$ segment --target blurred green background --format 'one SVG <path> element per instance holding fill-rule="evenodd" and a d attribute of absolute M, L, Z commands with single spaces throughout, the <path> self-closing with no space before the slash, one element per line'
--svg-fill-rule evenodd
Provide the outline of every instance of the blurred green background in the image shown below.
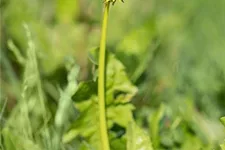
<path fill-rule="evenodd" d="M 188 1 L 180 0 L 127 0 L 123 3 L 118 2 L 110 8 L 107 38 L 107 49 L 115 54 L 124 65 L 129 78 L 138 88 L 138 92 L 131 102 L 135 105 L 134 117 L 138 125 L 147 130 L 156 124 L 160 133 L 160 137 L 151 137 L 156 149 L 210 149 L 219 149 L 219 144 L 223 143 L 225 133 L 219 118 L 225 115 L 225 0 L 192 0 Z M 26 53 L 29 46 L 35 46 L 38 62 L 38 66 L 43 92 L 46 98 L 49 121 L 55 115 L 60 95 L 59 88 L 67 86 L 67 79 L 68 65 L 73 61 L 81 68 L 77 78 L 78 82 L 92 79 L 92 72 L 93 66 L 89 60 L 89 50 L 99 46 L 103 1 L 85 0 L 0 0 L 1 15 L 0 19 L 1 27 L 0 35 L 1 43 L 1 72 L 0 76 L 1 84 L 0 91 L 1 129 L 4 129 L 8 121 L 14 117 L 12 113 L 18 106 L 21 96 L 24 73 Z M 177 122 L 180 127 L 175 130 L 170 126 Z M 28 27 L 33 44 L 27 39 Z M 5 139 L 1 137 L 1 143 Z"/>

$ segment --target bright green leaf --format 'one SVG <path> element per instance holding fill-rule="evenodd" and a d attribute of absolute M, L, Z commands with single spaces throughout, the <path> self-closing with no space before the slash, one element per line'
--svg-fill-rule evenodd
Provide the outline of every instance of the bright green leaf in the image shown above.
<path fill-rule="evenodd" d="M 149 134 L 146 134 L 140 127 L 139 128 L 133 120 L 129 125 L 127 131 L 127 150 L 153 150 L 152 144 L 148 135 Z"/>
<path fill-rule="evenodd" d="M 221 117 L 220 119 L 223 125 L 225 126 L 225 117 Z"/>
<path fill-rule="evenodd" d="M 116 58 L 114 54 L 109 53 L 107 58 L 108 60 L 107 67 L 107 71 L 106 75 L 107 75 L 106 79 L 107 99 L 107 104 L 113 103 L 111 102 L 114 101 L 117 103 L 125 103 L 130 101 L 132 97 L 136 94 L 137 90 L 137 88 L 132 84 L 127 75 L 125 71 L 125 68 L 121 62 Z"/>
<path fill-rule="evenodd" d="M 74 97 L 72 97 L 75 102 L 79 102 L 90 99 L 92 95 L 97 95 L 97 83 L 93 81 L 87 81 L 85 82 L 80 82 L 78 86 L 78 88 L 76 92 L 73 96 Z"/>
<path fill-rule="evenodd" d="M 129 122 L 133 119 L 132 111 L 134 110 L 134 106 L 131 104 L 126 104 L 124 105 L 117 105 L 108 107 L 107 112 L 107 116 L 108 122 L 116 123 L 117 124 L 121 126 L 126 128 L 127 127 Z"/>

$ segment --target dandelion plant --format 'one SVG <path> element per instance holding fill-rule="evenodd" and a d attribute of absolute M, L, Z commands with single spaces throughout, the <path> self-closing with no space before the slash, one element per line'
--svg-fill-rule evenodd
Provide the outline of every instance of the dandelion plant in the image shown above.
<path fill-rule="evenodd" d="M 106 116 L 105 103 L 105 75 L 106 69 L 105 65 L 106 53 L 106 48 L 105 50 L 106 44 L 106 36 L 108 17 L 110 4 L 113 4 L 117 1 L 115 0 L 105 0 L 104 3 L 104 8 L 102 25 L 101 38 L 100 43 L 99 62 L 99 73 L 98 86 L 98 90 L 99 108 L 99 112 L 100 130 L 101 148 L 103 150 L 110 150 L 108 137 L 107 130 Z"/>

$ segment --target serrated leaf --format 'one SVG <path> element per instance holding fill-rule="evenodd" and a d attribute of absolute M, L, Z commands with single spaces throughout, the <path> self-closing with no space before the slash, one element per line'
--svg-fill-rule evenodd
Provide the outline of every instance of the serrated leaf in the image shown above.
<path fill-rule="evenodd" d="M 129 122 L 133 119 L 132 112 L 134 110 L 134 106 L 131 104 L 127 104 L 123 105 L 117 105 L 109 107 L 108 106 L 107 113 L 107 117 L 108 121 L 112 121 L 112 123 L 115 123 L 121 126 L 126 128 Z"/>
<path fill-rule="evenodd" d="M 139 128 L 133 120 L 129 125 L 127 131 L 127 150 L 153 150 L 153 148 L 149 137 L 148 134 L 146 134 L 140 127 Z"/>
<path fill-rule="evenodd" d="M 124 66 L 116 57 L 113 53 L 109 52 L 107 52 L 107 63 L 106 68 L 107 66 L 106 73 L 106 98 L 107 104 L 116 103 L 125 103 L 130 101 L 132 97 L 136 94 L 138 88 L 134 86 L 129 79 L 126 73 L 125 67 Z M 81 82 L 77 91 L 73 98 L 76 101 L 82 101 L 87 99 L 90 98 L 90 95 L 97 94 L 97 83 L 93 81 L 88 81 L 90 82 Z M 96 49 L 92 49 L 89 53 L 89 57 L 95 66 L 97 64 L 98 60 L 97 58 L 98 54 L 98 50 Z M 90 93 L 88 94 L 85 93 Z"/>
<path fill-rule="evenodd" d="M 73 96 L 72 98 L 75 102 L 79 102 L 90 99 L 93 95 L 97 95 L 97 83 L 93 81 L 88 81 L 84 82 L 80 82 L 78 86 L 78 88 L 76 92 Z"/>
<path fill-rule="evenodd" d="M 109 53 L 107 58 L 108 60 L 107 67 L 107 71 L 106 76 L 107 74 L 106 81 L 107 81 L 106 85 L 107 93 L 107 104 L 108 104 L 112 103 L 113 99 L 116 103 L 125 103 L 130 101 L 132 97 L 136 94 L 137 90 L 137 88 L 132 84 L 127 75 L 125 71 L 125 68 L 121 62 L 116 58 L 114 54 Z M 119 94 L 117 96 L 117 93 L 121 93 Z"/>
<path fill-rule="evenodd" d="M 91 142 L 92 138 L 98 138 L 94 136 L 98 135 L 98 125 L 99 121 L 98 114 L 99 116 L 98 111 L 97 96 L 93 95 L 89 100 L 84 101 L 76 103 L 75 102 L 75 107 L 80 111 L 80 115 L 78 119 L 74 122 L 66 134 L 64 135 L 63 142 L 67 143 L 79 135 L 86 139 L 87 141 Z M 107 111 L 108 129 L 112 127 L 115 123 L 121 126 L 126 128 L 128 126 L 128 122 L 132 120 L 132 111 L 135 107 L 131 104 L 125 104 L 123 105 L 111 105 L 107 107 Z M 96 144 L 96 140 L 95 143 L 93 144 Z"/>
<path fill-rule="evenodd" d="M 64 135 L 63 140 L 64 143 L 68 143 L 69 142 L 73 139 L 79 135 L 84 138 L 88 141 L 90 142 L 91 138 L 93 138 L 93 136 L 98 136 L 98 105 L 96 102 L 96 96 L 92 96 L 88 101 L 85 101 L 75 104 L 75 107 L 80 111 L 81 111 L 80 115 L 78 118 L 72 125 L 66 134 Z M 96 140 L 95 143 L 97 143 Z"/>
<path fill-rule="evenodd" d="M 131 104 L 125 104 L 131 100 L 131 99 L 137 91 L 137 89 L 131 82 L 127 76 L 125 70 L 125 68 L 121 62 L 117 59 L 116 59 L 115 55 L 109 52 L 107 56 L 106 87 L 106 100 L 107 104 L 106 106 L 107 128 L 109 129 L 115 124 L 116 124 L 122 127 L 127 128 L 128 122 L 132 120 L 132 111 L 135 107 Z M 89 144 L 98 149 L 99 142 L 99 124 L 98 104 L 97 89 L 97 82 L 91 81 L 86 82 L 81 82 L 78 86 L 77 90 L 73 97 L 75 107 L 80 111 L 80 115 L 76 121 L 72 124 L 70 128 L 64 136 L 63 138 L 63 142 L 67 143 L 74 139 L 74 138 L 79 136 L 85 139 Z M 95 57 L 98 55 L 92 55 L 94 61 L 98 60 Z M 96 53 L 96 50 L 92 51 Z"/>

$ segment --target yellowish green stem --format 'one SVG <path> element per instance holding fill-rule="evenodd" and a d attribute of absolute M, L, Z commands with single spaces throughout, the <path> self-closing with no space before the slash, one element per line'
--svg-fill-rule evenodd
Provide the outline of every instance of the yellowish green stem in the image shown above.
<path fill-rule="evenodd" d="M 105 78 L 106 66 L 106 61 L 105 63 L 106 55 L 106 49 L 105 51 L 106 43 L 106 35 L 107 27 L 108 17 L 110 2 L 106 2 L 104 5 L 104 10 L 102 26 L 101 39 L 100 43 L 99 62 L 99 71 L 98 86 L 98 90 L 99 108 L 99 112 L 100 130 L 101 148 L 101 150 L 110 150 L 109 142 L 108 138 L 107 125 L 106 118 L 105 99 L 105 82 L 106 76 Z"/>

